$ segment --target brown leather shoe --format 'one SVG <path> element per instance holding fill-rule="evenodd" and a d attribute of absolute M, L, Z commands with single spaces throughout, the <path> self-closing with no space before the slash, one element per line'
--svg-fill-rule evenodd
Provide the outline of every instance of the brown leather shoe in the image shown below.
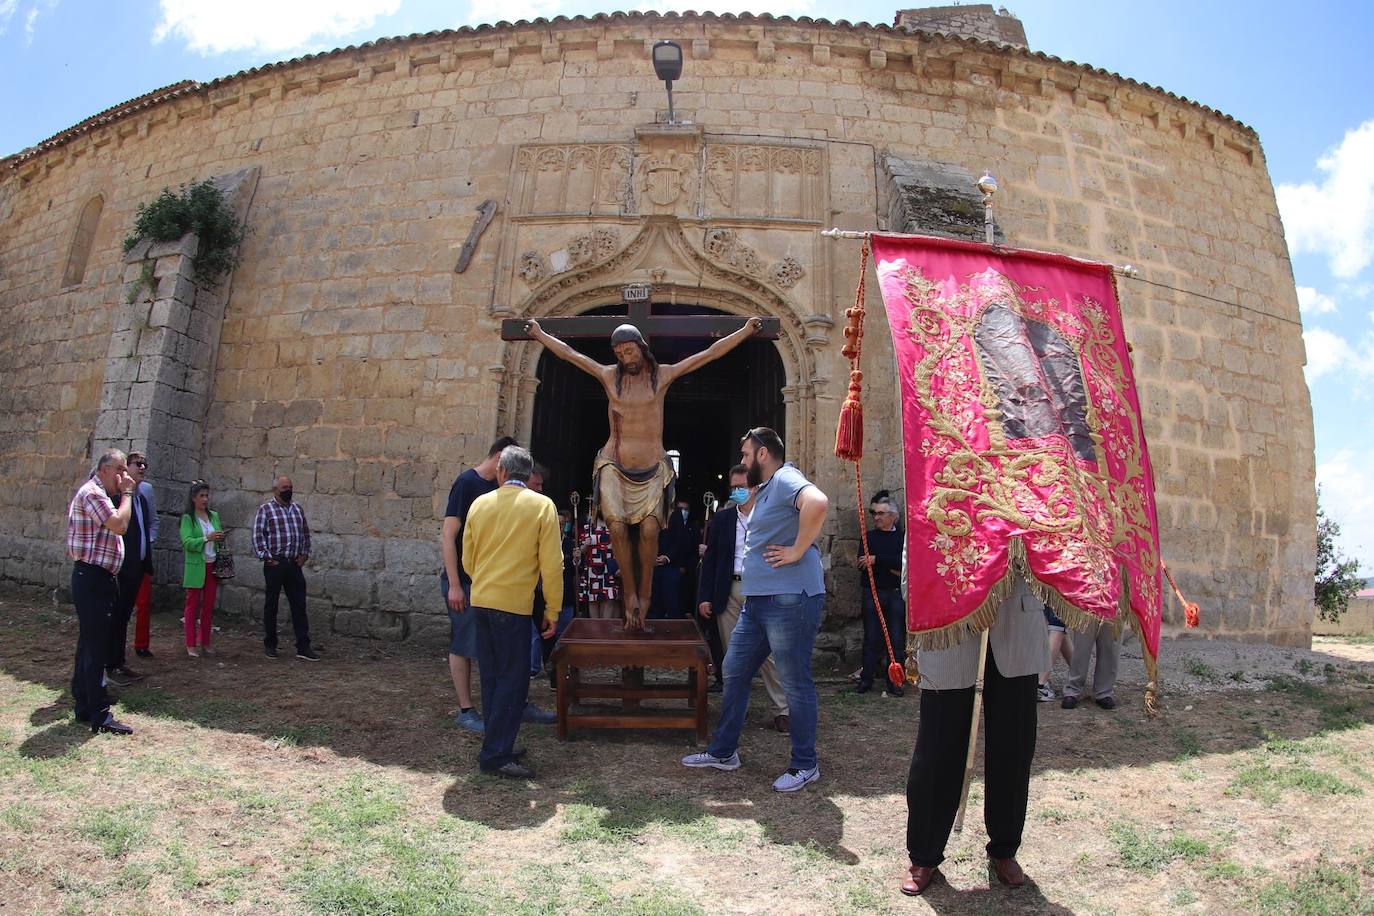
<path fill-rule="evenodd" d="M 775 730 L 786 735 L 790 733 L 790 721 L 788 715 L 776 715 L 774 721 Z"/>
<path fill-rule="evenodd" d="M 900 889 L 903 894 L 909 896 L 919 896 L 933 883 L 938 879 L 943 879 L 942 873 L 935 867 L 928 867 L 912 865 L 909 870 L 909 875 L 903 882 Z"/>
<path fill-rule="evenodd" d="M 989 858 L 988 863 L 989 880 L 995 879 L 1003 885 L 1015 888 L 1023 887 L 1026 882 L 1026 875 L 1014 858 L 999 859 Z"/>

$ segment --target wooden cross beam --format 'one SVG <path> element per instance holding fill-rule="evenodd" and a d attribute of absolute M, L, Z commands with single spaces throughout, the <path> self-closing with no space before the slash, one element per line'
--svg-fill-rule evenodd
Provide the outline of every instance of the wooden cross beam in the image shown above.
<path fill-rule="evenodd" d="M 649 289 L 642 287 L 627 289 L 627 311 L 625 315 L 577 316 L 538 319 L 540 326 L 547 333 L 560 339 L 579 338 L 609 338 L 614 330 L 622 324 L 631 324 L 638 328 L 647 341 L 656 336 L 672 338 L 700 337 L 716 339 L 722 338 L 742 328 L 749 317 L 703 315 L 695 316 L 652 316 Z M 501 338 L 508 341 L 532 339 L 525 329 L 526 319 L 506 319 L 502 321 Z M 776 340 L 781 334 L 779 318 L 761 318 L 764 326 L 753 338 Z"/>

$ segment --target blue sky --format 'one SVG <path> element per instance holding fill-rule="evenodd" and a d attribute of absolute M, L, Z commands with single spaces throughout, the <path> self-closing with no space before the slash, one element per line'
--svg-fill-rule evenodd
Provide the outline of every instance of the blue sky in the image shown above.
<path fill-rule="evenodd" d="M 1283 211 L 1303 312 L 1323 503 L 1344 527 L 1343 547 L 1374 574 L 1374 424 L 1368 419 L 1374 406 L 1374 94 L 1367 90 L 1369 49 L 1374 45 L 1374 5 L 1366 2 L 1253 2 L 1224 4 L 1207 0 L 1158 0 L 1154 2 L 1005 0 L 1024 23 L 1032 48 L 1149 82 L 1227 113 L 1258 130 Z M 553 0 L 0 0 L 0 155 L 18 151 L 112 105 L 181 79 L 207 80 L 266 62 L 382 37 L 503 19 L 594 13 L 618 8 Z M 897 4 L 824 0 L 727 0 L 723 3 L 651 4 L 632 8 L 763 12 L 890 23 Z"/>

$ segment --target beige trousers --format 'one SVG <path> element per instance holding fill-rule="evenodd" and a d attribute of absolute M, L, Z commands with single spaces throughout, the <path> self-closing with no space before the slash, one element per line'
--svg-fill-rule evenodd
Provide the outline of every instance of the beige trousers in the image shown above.
<path fill-rule="evenodd" d="M 729 642 L 739 618 L 744 601 L 742 593 L 742 584 L 738 581 L 732 581 L 730 596 L 725 609 L 719 615 L 718 622 L 723 651 L 728 652 Z M 775 715 L 789 715 L 787 700 L 775 665 L 770 655 L 760 669 L 765 689 L 772 703 Z"/>

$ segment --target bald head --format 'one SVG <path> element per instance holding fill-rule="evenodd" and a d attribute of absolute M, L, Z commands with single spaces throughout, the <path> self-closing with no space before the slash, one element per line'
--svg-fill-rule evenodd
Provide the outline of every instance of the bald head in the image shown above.
<path fill-rule="evenodd" d="M 293 485 L 291 479 L 285 475 L 281 475 L 275 479 L 273 487 L 273 493 L 276 500 L 284 505 L 291 504 L 293 497 Z"/>

